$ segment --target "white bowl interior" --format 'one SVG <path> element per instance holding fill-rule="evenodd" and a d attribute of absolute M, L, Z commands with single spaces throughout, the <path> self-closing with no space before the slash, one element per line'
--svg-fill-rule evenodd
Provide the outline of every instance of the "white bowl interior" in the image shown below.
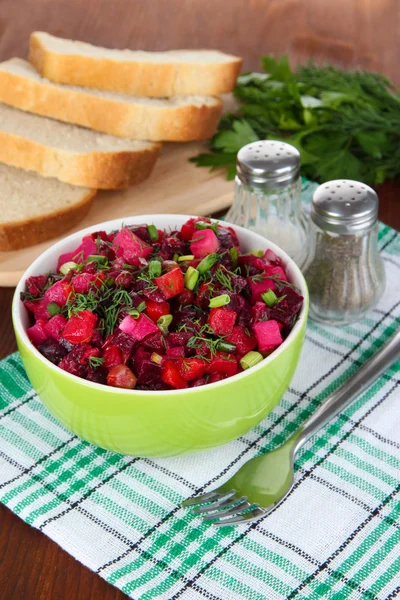
<path fill-rule="evenodd" d="M 25 331 L 30 324 L 27 311 L 20 300 L 20 293 L 25 291 L 25 283 L 28 277 L 35 275 L 39 275 L 56 270 L 58 258 L 61 254 L 72 251 L 80 244 L 82 237 L 91 233 L 102 230 L 108 232 L 119 229 L 124 225 L 153 224 L 160 229 L 179 229 L 191 216 L 189 215 L 161 214 L 134 216 L 100 223 L 74 233 L 60 241 L 48 249 L 35 260 L 25 272 L 19 282 L 15 292 L 12 310 L 14 326 L 18 334 L 25 344 L 31 345 L 32 351 L 44 361 L 49 368 L 59 369 L 58 367 L 47 361 L 31 343 Z M 306 283 L 300 270 L 293 260 L 278 246 L 256 233 L 224 221 L 222 224 L 232 227 L 237 233 L 242 251 L 246 252 L 257 249 L 271 249 L 282 259 L 290 282 L 299 288 L 305 299 L 308 295 Z M 285 348 L 302 325 L 306 316 L 306 302 L 304 302 L 298 320 L 289 335 L 279 347 L 267 358 L 251 369 L 261 368 L 267 361 Z M 195 392 L 196 388 L 189 389 L 154 392 L 158 394 L 185 393 Z M 80 379 L 88 385 L 98 387 L 99 384 Z M 233 376 L 236 378 L 245 376 L 248 370 Z M 118 388 L 113 388 L 113 392 L 127 392 Z M 225 380 L 210 385 L 222 385 Z M 65 372 L 66 376 L 75 377 L 75 376 Z M 129 393 L 135 393 L 134 389 Z M 105 386 L 100 386 L 103 390 Z"/>

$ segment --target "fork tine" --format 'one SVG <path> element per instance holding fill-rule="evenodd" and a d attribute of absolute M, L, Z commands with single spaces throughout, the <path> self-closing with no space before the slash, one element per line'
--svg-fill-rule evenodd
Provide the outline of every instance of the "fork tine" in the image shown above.
<path fill-rule="evenodd" d="M 233 491 L 227 496 L 219 501 L 197 508 L 192 509 L 193 513 L 201 515 L 206 514 L 217 511 L 217 510 L 231 508 L 233 504 L 237 504 L 240 500 L 240 502 L 248 499 L 237 495 L 235 490 L 231 490 Z"/>
<path fill-rule="evenodd" d="M 243 502 L 227 509 L 227 510 L 220 511 L 206 514 L 207 515 L 202 515 L 204 519 L 208 521 L 222 518 L 230 516 L 236 516 L 242 513 L 242 511 L 252 508 L 254 506 L 248 502 L 246 497 Z"/>
<path fill-rule="evenodd" d="M 208 502 L 214 502 L 225 498 L 227 494 L 226 492 L 220 492 L 218 487 L 217 489 L 212 491 L 186 500 L 181 503 L 182 506 L 187 507 L 193 507 Z"/>
<path fill-rule="evenodd" d="M 212 525 L 218 526 L 227 526 L 251 522 L 258 519 L 262 516 L 264 516 L 269 513 L 272 508 L 265 510 L 261 508 L 257 506 L 252 510 L 245 513 L 223 519 L 218 519 L 212 522 Z"/>

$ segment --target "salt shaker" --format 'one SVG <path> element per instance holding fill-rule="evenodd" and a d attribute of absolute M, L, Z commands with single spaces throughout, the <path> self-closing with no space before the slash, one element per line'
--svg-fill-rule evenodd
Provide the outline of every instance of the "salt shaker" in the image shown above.
<path fill-rule="evenodd" d="M 383 262 L 378 250 L 378 197 L 374 190 L 365 184 L 349 180 L 334 180 L 319 186 L 314 192 L 311 211 L 310 236 L 311 249 L 304 271 L 310 294 L 310 307 L 309 314 L 312 319 L 325 324 L 344 325 L 358 320 L 376 304 L 385 287 L 385 274 Z"/>
<path fill-rule="evenodd" d="M 286 143 L 278 141 L 261 140 L 244 146 L 237 155 L 237 170 L 233 204 L 225 218 L 230 222 L 245 227 L 262 235 L 278 245 L 290 255 L 300 267 L 304 264 L 308 252 L 307 233 L 307 221 L 302 211 L 301 198 L 300 155 L 296 148 Z"/>

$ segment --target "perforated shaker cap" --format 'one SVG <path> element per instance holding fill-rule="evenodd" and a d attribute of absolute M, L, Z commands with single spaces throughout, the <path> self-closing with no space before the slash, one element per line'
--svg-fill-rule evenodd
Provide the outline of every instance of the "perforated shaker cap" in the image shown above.
<path fill-rule="evenodd" d="M 352 234 L 367 231 L 377 222 L 379 201 L 376 192 L 368 186 L 360 182 L 349 180 L 333 180 L 320 185 L 315 191 L 313 195 L 311 215 L 311 219 L 322 229 L 342 234 Z"/>
<path fill-rule="evenodd" d="M 243 184 L 261 188 L 271 189 L 283 187 L 297 179 L 299 175 L 300 165 L 300 154 L 296 148 L 286 143 L 278 141 L 261 140 L 249 144 L 240 149 L 237 156 L 237 175 Z"/>

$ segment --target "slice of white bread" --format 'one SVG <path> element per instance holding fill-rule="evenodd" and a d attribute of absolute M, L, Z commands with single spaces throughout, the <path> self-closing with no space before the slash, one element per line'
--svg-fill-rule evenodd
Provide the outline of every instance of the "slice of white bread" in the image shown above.
<path fill-rule="evenodd" d="M 186 141 L 206 139 L 212 136 L 218 123 L 222 109 L 222 101 L 218 98 L 210 96 L 176 96 L 170 99 L 138 98 L 116 93 L 54 83 L 41 77 L 30 63 L 21 59 L 15 58 L 0 64 L 0 101 L 23 110 L 82 126 L 116 136 L 133 139 L 159 141 Z"/>
<path fill-rule="evenodd" d="M 55 82 L 83 86 L 129 94 L 136 96 L 159 97 L 169 97 L 177 95 L 214 95 L 230 92 L 234 87 L 242 62 L 241 58 L 210 50 L 177 50 L 165 52 L 153 52 L 107 49 L 80 42 L 58 38 L 43 32 L 35 32 L 31 34 L 29 59 L 41 75 Z"/>
<path fill-rule="evenodd" d="M 63 183 L 56 179 L 44 178 L 36 174 L 0 164 L 0 251 L 15 250 L 37 244 L 62 234 L 79 223 L 85 216 L 89 210 L 96 191 Z"/>
<path fill-rule="evenodd" d="M 0 161 L 12 166 L 35 171 L 45 177 L 53 177 L 70 184 L 99 189 L 114 189 L 123 188 L 141 182 L 149 176 L 162 145 L 155 143 L 122 139 L 21 111 L 0 102 Z"/>

